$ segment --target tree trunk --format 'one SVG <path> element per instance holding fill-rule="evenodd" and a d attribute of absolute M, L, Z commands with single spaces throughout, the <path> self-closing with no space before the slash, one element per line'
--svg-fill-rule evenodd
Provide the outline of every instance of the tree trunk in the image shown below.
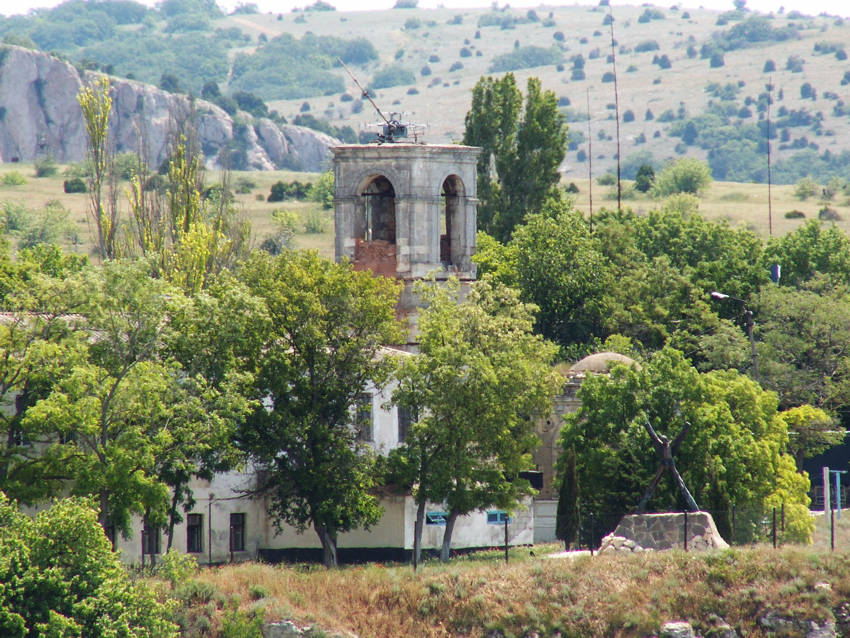
<path fill-rule="evenodd" d="M 418 504 L 414 532 L 413 565 L 415 572 L 421 560 L 421 542 L 424 525 L 425 509 L 426 504 L 424 500 Z"/>
<path fill-rule="evenodd" d="M 171 505 L 169 511 L 169 521 L 167 537 L 167 541 L 166 554 L 172 547 L 174 531 L 177 515 L 177 509 L 180 490 L 176 487 L 173 491 Z"/>
<path fill-rule="evenodd" d="M 324 525 L 318 523 L 314 523 L 314 527 L 320 539 L 322 546 L 322 550 L 323 564 L 328 568 L 336 568 L 338 565 L 337 556 L 336 535 L 331 529 Z"/>
<path fill-rule="evenodd" d="M 451 545 L 451 539 L 455 522 L 459 514 L 456 510 L 451 510 L 446 520 L 446 525 L 443 537 L 440 558 L 441 562 L 448 562 L 450 557 Z"/>

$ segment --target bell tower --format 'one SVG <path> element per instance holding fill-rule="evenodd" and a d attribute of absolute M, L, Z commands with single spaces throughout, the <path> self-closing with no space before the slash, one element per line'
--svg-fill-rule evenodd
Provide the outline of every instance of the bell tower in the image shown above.
<path fill-rule="evenodd" d="M 357 269 L 397 278 L 405 283 L 405 289 L 399 304 L 400 314 L 409 315 L 415 312 L 415 300 L 410 292 L 414 282 L 432 274 L 438 280 L 456 276 L 461 282 L 475 280 L 477 270 L 471 260 L 476 244 L 476 166 L 480 148 L 466 146 L 389 143 L 381 145 L 343 145 L 332 148 L 335 180 L 335 256 L 337 260 L 347 257 Z"/>

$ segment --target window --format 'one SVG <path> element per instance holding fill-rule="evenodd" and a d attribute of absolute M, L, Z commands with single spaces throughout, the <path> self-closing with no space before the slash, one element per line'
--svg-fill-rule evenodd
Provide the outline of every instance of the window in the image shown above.
<path fill-rule="evenodd" d="M 446 526 L 446 519 L 448 515 L 446 512 L 427 512 L 425 518 L 425 525 L 442 526 Z"/>
<path fill-rule="evenodd" d="M 367 393 L 360 393 L 355 400 L 353 419 L 353 423 L 357 437 L 360 441 L 373 441 L 373 433 L 372 396 Z"/>
<path fill-rule="evenodd" d="M 487 511 L 487 524 L 503 524 L 506 522 L 510 523 L 511 520 L 506 511 L 498 510 Z"/>
<path fill-rule="evenodd" d="M 230 513 L 230 551 L 245 551 L 245 513 Z"/>
<path fill-rule="evenodd" d="M 146 521 L 145 520 L 142 536 L 142 541 L 143 553 L 152 555 L 160 553 L 160 530 L 159 526 L 153 525 Z"/>
<path fill-rule="evenodd" d="M 201 553 L 203 550 L 203 514 L 188 514 L 187 519 L 187 553 Z"/>
<path fill-rule="evenodd" d="M 413 410 L 405 406 L 399 405 L 397 409 L 398 415 L 398 443 L 401 444 L 406 440 L 410 427 L 415 420 Z"/>

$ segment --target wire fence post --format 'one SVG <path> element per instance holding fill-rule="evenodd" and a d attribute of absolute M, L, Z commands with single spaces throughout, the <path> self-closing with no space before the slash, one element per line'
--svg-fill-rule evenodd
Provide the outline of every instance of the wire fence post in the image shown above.
<path fill-rule="evenodd" d="M 830 504 L 830 546 L 832 552 L 835 548 L 835 540 L 834 517 L 834 511 Z"/>
<path fill-rule="evenodd" d="M 591 556 L 595 555 L 594 554 L 595 544 L 595 515 L 592 511 L 590 514 L 590 534 L 589 545 Z"/>
<path fill-rule="evenodd" d="M 508 527 L 509 521 L 509 517 L 506 515 L 504 519 L 504 544 L 505 562 L 507 566 L 509 559 L 509 532 Z"/>
<path fill-rule="evenodd" d="M 683 527 L 684 547 L 684 551 L 687 552 L 688 550 L 688 513 L 686 509 L 683 518 Z"/>

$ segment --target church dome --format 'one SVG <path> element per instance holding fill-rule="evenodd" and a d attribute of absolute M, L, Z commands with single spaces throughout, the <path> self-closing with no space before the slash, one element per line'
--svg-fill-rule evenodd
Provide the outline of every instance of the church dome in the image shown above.
<path fill-rule="evenodd" d="M 607 374 L 612 364 L 619 363 L 630 366 L 641 367 L 634 360 L 627 356 L 614 352 L 602 352 L 590 355 L 582 359 L 569 368 L 568 376 L 584 376 L 589 373 L 596 374 Z"/>

